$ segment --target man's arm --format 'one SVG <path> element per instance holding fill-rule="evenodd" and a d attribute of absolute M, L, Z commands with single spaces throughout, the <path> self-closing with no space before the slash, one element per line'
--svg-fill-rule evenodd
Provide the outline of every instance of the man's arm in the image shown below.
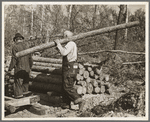
<path fill-rule="evenodd" d="M 16 53 L 18 52 L 16 47 L 14 46 L 12 50 L 12 56 L 10 65 L 8 71 L 11 71 L 14 67 L 16 64 L 17 60 Z"/>
<path fill-rule="evenodd" d="M 29 61 L 30 69 L 32 67 L 33 63 L 33 59 L 31 53 L 29 56 Z"/>
<path fill-rule="evenodd" d="M 59 41 L 59 40 L 54 41 L 56 42 L 57 46 L 57 47 L 59 50 L 62 56 L 66 56 L 71 50 L 72 49 L 72 45 L 69 43 L 64 47 L 62 47 L 62 46 Z"/>

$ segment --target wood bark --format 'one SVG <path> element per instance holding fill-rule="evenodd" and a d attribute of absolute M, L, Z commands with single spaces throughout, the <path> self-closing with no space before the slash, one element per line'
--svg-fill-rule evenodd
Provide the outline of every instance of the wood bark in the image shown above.
<path fill-rule="evenodd" d="M 136 64 L 145 63 L 145 61 L 140 61 L 136 62 L 126 62 L 122 63 L 123 65 L 130 64 Z"/>
<path fill-rule="evenodd" d="M 126 23 L 128 23 L 128 6 L 126 4 Z M 126 27 L 125 34 L 125 38 L 127 41 L 127 33 L 128 29 Z"/>
<path fill-rule="evenodd" d="M 131 52 L 120 50 L 102 50 L 98 51 L 94 51 L 90 52 L 78 53 L 78 55 L 82 55 L 91 54 L 101 53 L 105 52 L 118 53 L 125 53 L 130 54 L 141 55 L 145 55 L 145 53 L 143 52 Z"/>
<path fill-rule="evenodd" d="M 118 18 L 117 23 L 118 26 L 120 24 L 123 23 L 124 15 L 125 5 L 120 5 L 119 7 L 120 9 Z M 115 42 L 114 46 L 114 50 L 116 50 L 117 45 L 119 36 L 118 37 L 119 34 L 117 29 L 116 31 Z"/>
<path fill-rule="evenodd" d="M 100 29 L 87 32 L 83 33 L 81 33 L 72 37 L 67 38 L 63 39 L 60 40 L 60 43 L 66 43 L 70 41 L 75 41 L 80 39 L 89 37 L 105 33 L 110 32 L 117 30 L 120 30 L 121 29 L 133 27 L 139 25 L 139 22 L 137 21 L 133 22 L 132 22 L 125 24 L 118 25 L 116 26 L 108 27 Z M 16 57 L 19 57 L 27 55 L 31 53 L 45 49 L 56 46 L 55 43 L 56 42 L 51 42 L 37 46 L 21 51 L 17 53 L 16 52 Z"/>
<path fill-rule="evenodd" d="M 32 10 L 31 21 L 31 34 L 33 37 L 33 18 L 34 8 L 32 6 Z"/>
<path fill-rule="evenodd" d="M 96 27 L 96 15 L 97 5 L 95 5 L 95 9 L 93 15 L 93 29 L 97 28 Z"/>
<path fill-rule="evenodd" d="M 73 5 L 70 5 L 68 17 L 68 29 L 71 29 L 71 24 L 72 24 L 71 20 L 72 8 Z"/>
<path fill-rule="evenodd" d="M 52 63 L 58 64 L 62 64 L 62 59 L 58 59 L 50 58 L 39 57 L 33 56 L 32 59 L 33 57 L 33 61 L 38 62 Z"/>
<path fill-rule="evenodd" d="M 55 74 L 60 75 L 62 74 L 62 69 L 61 68 L 57 69 L 59 68 L 49 67 L 36 66 L 32 66 L 32 71 L 42 72 L 47 73 Z"/>
<path fill-rule="evenodd" d="M 34 79 L 33 82 L 37 82 L 46 83 L 59 84 L 61 85 L 62 83 L 62 76 L 60 75 L 50 75 L 41 74 L 37 75 Z"/>
<path fill-rule="evenodd" d="M 33 62 L 33 65 L 37 66 L 41 66 L 50 67 L 61 68 L 62 66 L 62 64 L 57 64 L 49 63 L 37 62 Z"/>
<path fill-rule="evenodd" d="M 49 91 L 53 91 L 61 93 L 62 91 L 62 85 L 60 85 L 49 83 L 33 82 L 32 81 L 32 85 L 30 85 L 30 90 L 35 91 L 41 93 L 47 93 Z"/>

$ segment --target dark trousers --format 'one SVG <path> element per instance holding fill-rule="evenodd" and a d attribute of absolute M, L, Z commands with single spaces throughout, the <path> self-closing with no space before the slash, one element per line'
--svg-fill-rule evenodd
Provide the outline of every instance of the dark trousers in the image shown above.
<path fill-rule="evenodd" d="M 14 93 L 15 97 L 23 95 L 24 92 L 28 92 L 29 84 L 29 73 L 23 70 L 21 71 L 20 71 L 16 73 L 14 79 L 15 79 L 14 82 L 15 80 L 14 85 Z"/>
<path fill-rule="evenodd" d="M 70 102 L 75 100 L 79 98 L 81 98 L 81 97 L 77 92 L 77 91 L 74 87 L 74 86 L 76 75 L 77 74 L 72 71 L 75 70 L 71 68 L 66 71 L 63 71 L 62 79 L 63 81 L 62 85 L 63 95 L 63 101 L 69 104 Z"/>

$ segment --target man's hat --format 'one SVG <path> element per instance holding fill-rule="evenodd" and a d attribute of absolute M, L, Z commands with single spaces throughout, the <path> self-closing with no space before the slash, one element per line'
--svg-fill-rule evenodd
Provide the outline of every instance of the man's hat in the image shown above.
<path fill-rule="evenodd" d="M 73 35 L 74 34 L 70 31 L 66 30 L 64 33 L 64 37 L 72 37 Z"/>
<path fill-rule="evenodd" d="M 13 39 L 14 42 L 16 38 L 21 37 L 23 40 L 24 38 L 20 33 L 16 33 L 14 38 Z"/>

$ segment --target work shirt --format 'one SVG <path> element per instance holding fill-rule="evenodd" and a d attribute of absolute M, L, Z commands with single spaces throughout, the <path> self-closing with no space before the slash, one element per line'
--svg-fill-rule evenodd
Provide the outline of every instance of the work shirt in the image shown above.
<path fill-rule="evenodd" d="M 57 47 L 59 50 L 62 56 L 67 56 L 68 62 L 72 62 L 77 60 L 77 47 L 75 42 L 71 41 L 70 42 L 69 41 L 65 47 L 61 47 L 63 46 L 60 44 L 57 45 Z"/>
<path fill-rule="evenodd" d="M 23 42 L 18 42 L 17 45 L 16 43 L 12 49 L 12 55 L 11 62 L 9 67 L 9 71 L 11 71 L 14 67 L 14 73 L 17 73 L 19 71 L 24 70 L 29 73 L 32 66 L 33 62 L 31 54 L 24 56 L 16 58 L 18 57 L 16 57 L 16 53 L 26 49 L 29 47 Z"/>

